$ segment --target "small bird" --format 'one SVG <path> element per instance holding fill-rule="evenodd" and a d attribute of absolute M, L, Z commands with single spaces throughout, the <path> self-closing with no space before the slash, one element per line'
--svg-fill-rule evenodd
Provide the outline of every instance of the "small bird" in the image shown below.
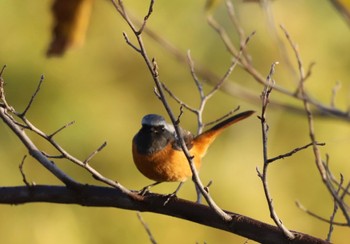
<path fill-rule="evenodd" d="M 182 183 L 192 176 L 192 173 L 187 159 L 182 149 L 173 125 L 166 122 L 162 116 L 155 114 L 148 114 L 143 117 L 142 122 L 142 127 L 134 137 L 132 143 L 132 149 L 133 159 L 136 166 L 141 173 L 148 178 L 155 181 L 155 183 L 144 188 L 142 192 L 150 187 L 163 182 L 180 182 Z M 180 132 L 193 159 L 194 165 L 198 171 L 201 165 L 201 161 L 205 154 L 208 148 L 215 139 L 224 129 L 233 124 L 252 115 L 255 111 L 245 111 L 229 118 L 219 123 L 210 129 L 196 136 L 190 132 L 180 128 Z M 175 192 L 180 188 L 181 183 L 178 188 Z"/>

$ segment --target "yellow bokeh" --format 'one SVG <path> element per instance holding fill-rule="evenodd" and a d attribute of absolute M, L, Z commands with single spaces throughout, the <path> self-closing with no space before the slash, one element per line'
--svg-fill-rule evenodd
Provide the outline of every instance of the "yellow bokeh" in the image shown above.
<path fill-rule="evenodd" d="M 42 88 L 28 114 L 28 118 L 45 132 L 51 133 L 72 120 L 76 123 L 59 134 L 56 139 L 71 154 L 83 160 L 106 140 L 109 145 L 93 159 L 92 166 L 104 175 L 131 189 L 140 189 L 151 182 L 138 172 L 132 161 L 131 152 L 131 139 L 139 128 L 142 116 L 147 113 L 158 113 L 167 117 L 164 108 L 154 94 L 152 78 L 140 55 L 125 43 L 122 32 L 126 32 L 133 42 L 132 33 L 109 1 L 94 1 L 90 22 L 84 45 L 67 51 L 62 58 L 46 58 L 45 54 L 50 42 L 52 24 L 51 1 L 32 1 L 15 0 L 0 2 L 0 66 L 7 65 L 4 74 L 7 101 L 20 111 L 24 109 L 43 74 L 45 78 Z M 329 1 L 275 0 L 270 5 L 274 18 L 272 23 L 259 4 L 233 1 L 237 16 L 246 34 L 257 31 L 247 47 L 257 71 L 267 77 L 272 62 L 279 61 L 274 78 L 278 85 L 294 91 L 298 77 L 295 57 L 279 25 L 282 23 L 298 46 L 306 69 L 311 62 L 316 62 L 306 86 L 309 93 L 324 104 L 330 104 L 333 88 L 339 81 L 341 85 L 335 100 L 336 106 L 345 111 L 349 107 L 350 73 L 350 36 L 349 27 Z M 15 206 L 0 205 L 1 243 L 43 243 L 47 244 L 66 243 L 148 243 L 148 238 L 135 212 L 109 208 L 98 208 L 40 203 Z M 261 128 L 258 118 L 252 117 L 227 130 L 210 148 L 201 171 L 203 183 L 213 180 L 210 192 L 216 202 L 225 209 L 272 224 L 260 180 L 257 176 L 256 167 L 262 168 Z M 328 219 L 333 210 L 333 202 L 322 182 L 315 165 L 311 148 L 270 165 L 269 184 L 277 213 L 288 228 L 326 239 L 329 225 L 309 216 L 295 206 L 296 199 L 309 209 Z M 195 63 L 205 65 L 221 77 L 232 60 L 217 34 L 207 25 L 204 1 L 156 1 L 147 26 L 173 44 L 184 54 L 190 49 Z M 244 243 L 245 238 L 176 218 L 144 212 L 143 216 L 158 243 Z M 269 155 L 273 157 L 309 143 L 306 117 L 287 110 L 271 107 L 268 113 L 269 133 Z M 177 62 L 166 50 L 148 36 L 143 35 L 149 57 L 155 57 L 159 66 L 160 78 L 174 93 L 192 106 L 198 106 L 199 98 L 187 64 Z M 348 182 L 350 175 L 349 159 L 346 153 L 350 143 L 350 128 L 347 121 L 317 118 L 315 122 L 317 140 L 327 143 L 321 150 L 323 156 L 330 154 L 330 165 L 337 178 L 341 172 Z M 27 151 L 4 124 L 0 122 L 0 186 L 23 185 L 18 166 Z M 260 113 L 260 103 L 218 92 L 210 102 L 204 113 L 205 121 L 214 120 L 240 105 L 242 110 L 253 109 Z M 58 180 L 28 156 L 24 166 L 28 180 L 41 184 L 59 184 Z M 232 73 L 230 82 L 240 84 L 259 96 L 263 87 L 238 67 Z M 89 173 L 67 161 L 56 161 L 57 165 L 78 181 L 91 184 L 98 184 Z M 228 31 L 237 46 L 238 37 L 227 15 L 224 0 L 210 12 Z M 123 1 L 130 13 L 142 19 L 148 8 L 148 1 Z M 273 91 L 270 99 L 302 108 L 302 102 Z M 349 228 L 335 228 L 331 242 L 342 243 L 349 237 Z M 194 184 L 188 180 L 178 197 L 195 200 Z M 186 110 L 181 125 L 192 131 L 196 131 L 196 118 Z M 154 192 L 169 193 L 177 187 L 175 183 L 165 183 L 153 188 Z M 48 144 L 40 138 L 31 134 L 34 142 L 45 151 L 50 150 Z M 293 70 L 289 66 L 281 50 L 285 49 Z M 171 102 L 175 112 L 179 111 L 178 104 Z M 204 88 L 207 93 L 212 87 L 205 83 Z M 345 221 L 338 213 L 336 221 Z M 276 30 L 271 28 L 270 23 L 277 25 Z"/>

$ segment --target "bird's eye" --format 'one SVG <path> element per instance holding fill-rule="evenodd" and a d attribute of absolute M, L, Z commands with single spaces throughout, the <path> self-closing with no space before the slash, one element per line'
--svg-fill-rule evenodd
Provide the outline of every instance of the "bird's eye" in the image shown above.
<path fill-rule="evenodd" d="M 157 133 L 162 133 L 165 129 L 165 127 L 161 125 L 162 126 L 157 126 L 156 129 Z"/>
<path fill-rule="evenodd" d="M 154 126 L 156 127 L 152 127 L 152 129 L 151 129 L 153 133 L 158 134 L 158 133 L 162 133 L 165 129 L 164 126 Z"/>

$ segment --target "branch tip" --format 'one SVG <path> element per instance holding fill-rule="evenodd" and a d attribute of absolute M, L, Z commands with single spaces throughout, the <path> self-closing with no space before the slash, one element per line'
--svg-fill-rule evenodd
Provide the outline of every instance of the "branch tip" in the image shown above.
<path fill-rule="evenodd" d="M 104 143 L 93 152 L 91 153 L 87 159 L 83 161 L 84 166 L 85 165 L 89 165 L 88 164 L 94 156 L 98 153 L 106 146 L 107 146 L 107 142 L 105 141 Z"/>

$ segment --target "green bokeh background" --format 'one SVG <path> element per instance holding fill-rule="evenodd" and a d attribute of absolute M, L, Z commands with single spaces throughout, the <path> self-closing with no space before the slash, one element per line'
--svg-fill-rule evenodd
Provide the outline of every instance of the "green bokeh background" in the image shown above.
<path fill-rule="evenodd" d="M 50 38 L 52 19 L 50 12 L 51 1 L 40 1 L 6 0 L 0 2 L 0 65 L 7 65 L 4 75 L 8 100 L 19 112 L 25 107 L 37 85 L 41 75 L 45 74 L 45 81 L 37 98 L 28 115 L 30 120 L 45 132 L 50 133 L 72 120 L 76 121 L 75 125 L 68 128 L 55 138 L 71 153 L 82 160 L 106 140 L 109 145 L 94 158 L 92 165 L 105 176 L 118 181 L 128 188 L 139 189 L 151 182 L 140 174 L 133 165 L 131 154 L 131 139 L 139 128 L 141 117 L 148 112 L 166 115 L 162 105 L 154 95 L 151 77 L 139 55 L 126 45 L 122 35 L 123 30 L 131 35 L 128 28 L 109 1 L 95 1 L 86 41 L 82 48 L 71 50 L 62 58 L 46 58 L 45 54 Z M 0 243 L 33 243 L 38 244 L 75 243 L 148 243 L 148 237 L 137 217 L 135 212 L 108 208 L 92 208 L 70 205 L 37 203 L 17 206 L 0 205 Z M 315 97 L 326 104 L 330 102 L 332 89 L 338 80 L 343 85 L 337 95 L 336 106 L 345 110 L 349 107 L 350 41 L 349 27 L 328 1 L 276 0 L 272 4 L 275 23 L 284 25 L 298 45 L 306 68 L 313 60 L 317 63 L 307 84 L 307 90 Z M 256 168 L 262 166 L 261 131 L 259 121 L 255 116 L 231 128 L 218 139 L 210 149 L 205 159 L 201 174 L 203 182 L 214 181 L 210 192 L 220 207 L 272 224 Z M 309 209 L 327 218 L 332 214 L 333 202 L 322 183 L 315 166 L 312 153 L 310 149 L 270 165 L 269 183 L 277 213 L 287 227 L 322 238 L 326 237 L 329 226 L 309 216 L 297 208 L 294 202 L 298 200 Z M 148 26 L 185 52 L 190 48 L 194 61 L 204 64 L 221 76 L 230 62 L 230 58 L 216 33 L 207 25 L 203 9 L 204 1 L 157 1 Z M 280 85 L 293 90 L 297 76 L 289 70 L 277 47 L 273 34 L 268 26 L 266 16 L 258 4 L 245 3 L 234 1 L 235 8 L 246 33 L 257 31 L 248 48 L 252 56 L 255 66 L 262 74 L 267 75 L 272 62 L 279 61 L 274 79 Z M 161 243 L 244 243 L 245 238 L 183 220 L 151 213 L 143 213 L 143 218 L 148 224 L 156 240 Z M 269 152 L 272 157 L 309 143 L 306 118 L 284 110 L 271 109 L 268 114 L 269 130 Z M 337 120 L 316 119 L 315 123 L 318 140 L 328 143 L 322 150 L 322 155 L 329 154 L 332 169 L 337 177 L 341 172 L 349 181 L 350 173 L 349 159 L 346 153 L 350 142 L 350 129 L 348 123 Z M 156 57 L 160 70 L 161 79 L 179 96 L 192 105 L 198 104 L 198 96 L 186 65 L 177 63 L 166 51 L 148 37 L 144 36 L 146 46 L 151 57 Z M 0 186 L 23 185 L 18 166 L 26 152 L 19 140 L 0 122 Z M 243 110 L 250 109 L 260 111 L 260 105 L 219 92 L 209 103 L 204 115 L 206 122 L 219 117 L 239 104 Z M 27 158 L 24 168 L 28 179 L 38 184 L 60 184 L 57 180 L 31 158 Z M 98 184 L 88 173 L 66 161 L 56 161 L 60 168 L 76 179 L 85 183 Z M 232 74 L 233 80 L 260 95 L 262 87 L 238 68 Z M 127 8 L 136 16 L 142 17 L 147 9 L 148 1 L 124 1 Z M 224 4 L 220 4 L 215 13 L 216 18 L 228 28 L 233 39 L 238 40 L 228 19 Z M 337 227 L 333 234 L 333 243 L 346 243 L 350 236 L 349 229 Z M 195 200 L 194 185 L 189 181 L 179 193 L 179 197 Z M 195 132 L 196 124 L 194 116 L 186 111 L 181 125 Z M 275 92 L 271 98 L 302 107 L 301 103 Z M 155 192 L 168 193 L 175 189 L 176 183 L 167 183 L 154 188 Z M 45 151 L 50 151 L 48 145 L 40 138 L 33 136 L 34 142 Z M 290 46 L 286 46 L 295 68 L 296 64 Z M 286 44 L 282 32 L 277 28 L 278 34 Z M 344 221 L 339 215 L 336 220 Z M 179 108 L 174 104 L 174 112 Z M 205 86 L 207 92 L 211 87 Z"/>

